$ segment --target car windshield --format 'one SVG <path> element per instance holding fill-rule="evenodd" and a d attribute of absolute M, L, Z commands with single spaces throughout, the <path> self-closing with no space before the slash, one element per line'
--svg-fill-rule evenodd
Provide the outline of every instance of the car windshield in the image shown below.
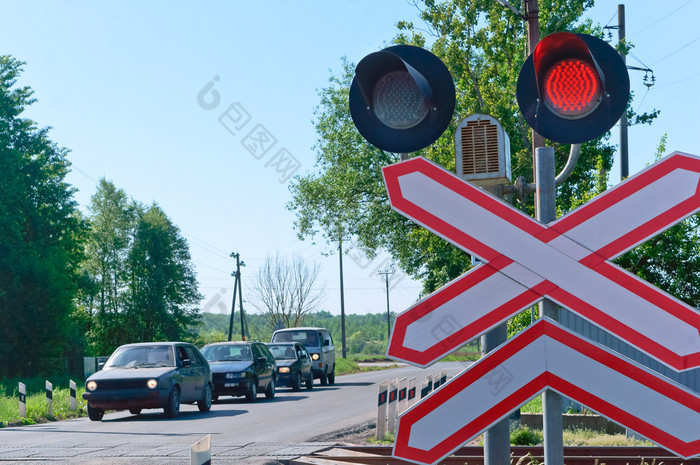
<path fill-rule="evenodd" d="M 210 362 L 246 361 L 252 361 L 252 356 L 250 348 L 246 345 L 214 345 L 210 346 L 205 346 L 201 351 L 205 358 Z"/>
<path fill-rule="evenodd" d="M 268 348 L 269 348 L 274 358 L 278 360 L 293 360 L 297 358 L 296 353 L 293 346 L 289 345 L 281 344 L 268 344 Z"/>
<path fill-rule="evenodd" d="M 289 331 L 282 331 L 275 333 L 273 342 L 298 342 L 303 344 L 307 347 L 320 347 L 318 336 L 318 333 L 314 330 L 291 330 Z"/>
<path fill-rule="evenodd" d="M 175 367 L 175 361 L 173 348 L 169 346 L 156 345 L 152 346 L 119 347 L 105 364 L 105 368 L 123 367 L 128 368 L 161 367 Z"/>

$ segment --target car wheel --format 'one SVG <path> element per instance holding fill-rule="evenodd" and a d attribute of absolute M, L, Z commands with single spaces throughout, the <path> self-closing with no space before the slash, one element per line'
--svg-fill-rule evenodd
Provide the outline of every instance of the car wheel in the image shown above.
<path fill-rule="evenodd" d="M 271 381 L 268 385 L 265 391 L 265 394 L 266 398 L 270 399 L 274 398 L 275 394 L 275 378 L 273 377 Z"/>
<path fill-rule="evenodd" d="M 321 373 L 320 378 L 320 383 L 322 386 L 326 386 L 328 382 L 326 371 L 325 370 Z"/>
<path fill-rule="evenodd" d="M 218 395 L 212 395 L 212 402 L 218 401 L 219 397 Z"/>
<path fill-rule="evenodd" d="M 101 421 L 104 415 L 104 410 L 96 407 L 92 407 L 88 402 L 87 408 L 88 414 L 89 419 L 92 421 Z"/>
<path fill-rule="evenodd" d="M 206 382 L 205 386 L 203 396 L 197 403 L 199 411 L 202 412 L 207 412 L 211 409 L 212 401 L 212 389 L 210 384 Z"/>
<path fill-rule="evenodd" d="M 328 379 L 328 383 L 329 385 L 333 385 L 335 382 L 335 377 L 334 366 L 333 368 L 327 377 Z"/>
<path fill-rule="evenodd" d="M 311 373 L 310 372 L 306 380 L 305 385 L 306 389 L 309 390 L 313 389 L 313 374 Z"/>
<path fill-rule="evenodd" d="M 166 405 L 164 408 L 165 415 L 170 418 L 177 417 L 179 415 L 180 405 L 180 393 L 179 389 L 176 385 L 171 391 L 171 392 Z"/>
<path fill-rule="evenodd" d="M 251 383 L 248 391 L 245 397 L 248 402 L 255 402 L 257 397 L 257 381 L 254 379 Z"/>
<path fill-rule="evenodd" d="M 297 373 L 297 375 L 291 387 L 293 391 L 299 391 L 301 388 L 301 373 Z"/>
<path fill-rule="evenodd" d="M 131 408 L 133 409 L 129 409 L 129 412 L 134 415 L 139 415 L 141 413 L 142 409 L 140 408 Z"/>

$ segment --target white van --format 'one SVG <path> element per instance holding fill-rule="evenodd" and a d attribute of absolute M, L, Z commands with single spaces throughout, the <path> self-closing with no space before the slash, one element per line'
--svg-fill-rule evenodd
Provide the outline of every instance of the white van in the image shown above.
<path fill-rule="evenodd" d="M 313 377 L 320 380 L 321 385 L 334 384 L 335 380 L 335 347 L 330 333 L 326 328 L 314 327 L 300 327 L 283 329 L 274 332 L 272 338 L 271 342 L 275 343 L 286 342 L 298 342 L 303 344 L 311 355 L 312 361 L 312 369 Z"/>

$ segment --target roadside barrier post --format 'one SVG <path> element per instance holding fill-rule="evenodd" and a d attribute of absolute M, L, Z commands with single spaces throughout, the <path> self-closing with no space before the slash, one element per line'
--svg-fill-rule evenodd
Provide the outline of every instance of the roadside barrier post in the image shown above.
<path fill-rule="evenodd" d="M 52 401 L 52 392 L 53 388 L 51 383 L 47 380 L 45 383 L 46 398 L 47 404 L 47 416 L 53 416 Z"/>
<path fill-rule="evenodd" d="M 211 435 L 208 435 L 196 443 L 191 447 L 191 465 L 211 465 Z"/>
<path fill-rule="evenodd" d="M 397 412 L 397 416 L 404 412 L 407 408 L 407 393 L 408 379 L 406 377 L 399 379 L 398 388 L 398 397 Z"/>
<path fill-rule="evenodd" d="M 396 421 L 397 394 L 398 388 L 398 378 L 390 381 L 389 395 L 388 418 L 387 431 L 393 434 L 395 433 Z"/>
<path fill-rule="evenodd" d="M 25 418 L 27 417 L 26 406 L 26 387 L 24 383 L 20 382 L 19 383 L 19 407 L 20 417 Z"/>
<path fill-rule="evenodd" d="M 408 406 L 409 408 L 416 403 L 418 399 L 416 394 L 416 379 L 417 378 L 413 377 L 409 379 L 408 384 L 408 389 L 407 396 Z"/>
<path fill-rule="evenodd" d="M 376 432 L 376 440 L 383 440 L 385 436 L 386 432 L 387 407 L 388 399 L 388 381 L 384 381 L 379 384 L 378 405 L 377 413 Z"/>
<path fill-rule="evenodd" d="M 421 399 L 427 396 L 432 390 L 432 375 L 429 374 L 423 382 L 422 384 L 421 391 Z"/>
<path fill-rule="evenodd" d="M 72 380 L 69 381 L 70 399 L 70 410 L 75 412 L 76 408 L 76 387 L 77 389 L 76 383 Z"/>

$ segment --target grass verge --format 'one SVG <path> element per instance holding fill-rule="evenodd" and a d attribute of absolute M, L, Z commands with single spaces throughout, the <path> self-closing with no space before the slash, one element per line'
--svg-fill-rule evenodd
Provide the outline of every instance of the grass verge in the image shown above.
<path fill-rule="evenodd" d="M 76 411 L 70 411 L 70 391 L 66 388 L 54 387 L 52 398 L 52 415 L 48 413 L 48 405 L 43 387 L 44 379 L 39 383 L 35 380 L 30 380 L 26 383 L 28 392 L 26 398 L 27 418 L 20 417 L 19 406 L 19 396 L 17 383 L 3 382 L 0 386 L 0 427 L 27 425 L 80 417 L 86 415 L 86 401 L 81 398 L 84 390 L 79 383 L 76 395 Z M 41 389 L 36 389 L 37 385 L 41 385 Z M 10 388 L 13 384 L 15 388 Z"/>

